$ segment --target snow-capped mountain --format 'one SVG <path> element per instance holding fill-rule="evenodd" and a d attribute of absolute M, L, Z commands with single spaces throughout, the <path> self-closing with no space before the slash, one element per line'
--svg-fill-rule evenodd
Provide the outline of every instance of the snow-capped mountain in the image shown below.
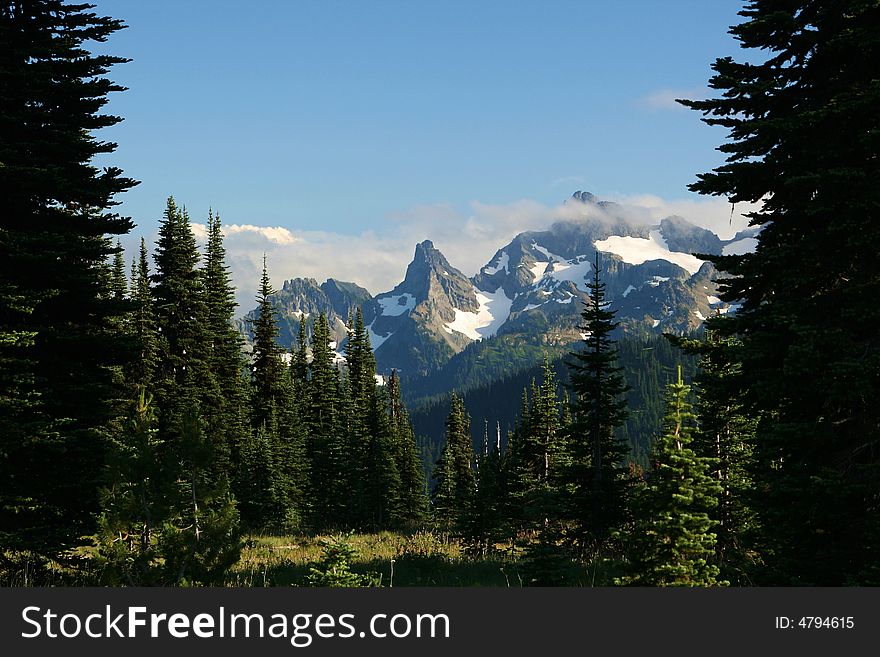
<path fill-rule="evenodd" d="M 280 317 L 289 316 L 291 328 L 303 313 L 327 312 L 340 345 L 345 336 L 345 320 L 351 307 L 361 305 L 380 372 L 396 368 L 408 375 L 428 374 L 475 341 L 508 334 L 526 336 L 533 342 L 563 344 L 580 339 L 580 317 L 598 251 L 606 295 L 625 331 L 684 331 L 697 328 L 708 315 L 730 310 L 718 299 L 713 266 L 698 255 L 743 252 L 754 248 L 756 230 L 743 231 L 730 240 L 721 240 L 717 235 L 678 216 L 665 217 L 658 225 L 635 221 L 615 204 L 598 200 L 588 192 L 576 192 L 568 202 L 574 218 L 558 221 L 549 230 L 520 233 L 504 246 L 471 278 L 459 271 L 427 240 L 418 245 L 401 284 L 372 298 L 363 288 L 331 279 L 319 286 L 312 278 L 287 281 L 278 296 Z M 292 331 L 282 329 L 282 342 L 286 342 Z"/>
<path fill-rule="evenodd" d="M 470 279 L 450 264 L 431 242 L 426 240 L 416 246 L 414 257 L 407 269 L 404 280 L 392 290 L 378 295 L 364 306 L 364 317 L 381 371 L 393 367 L 409 372 L 426 372 L 438 363 L 446 360 L 480 335 L 482 317 L 486 315 L 485 303 Z"/>

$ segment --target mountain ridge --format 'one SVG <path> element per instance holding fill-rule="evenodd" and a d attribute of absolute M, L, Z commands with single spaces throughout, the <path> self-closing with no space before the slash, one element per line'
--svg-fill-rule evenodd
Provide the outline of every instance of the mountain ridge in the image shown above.
<path fill-rule="evenodd" d="M 319 285 L 315 279 L 290 279 L 273 298 L 282 328 L 279 343 L 289 348 L 302 318 L 310 325 L 316 312 L 326 313 L 339 350 L 347 337 L 347 316 L 360 306 L 381 374 L 396 368 L 406 378 L 430 376 L 472 343 L 498 336 L 520 336 L 532 345 L 572 343 L 580 339 L 580 313 L 588 296 L 587 285 L 598 253 L 607 295 L 624 332 L 685 332 L 695 330 L 710 314 L 728 312 L 730 307 L 718 300 L 715 267 L 694 254 L 717 255 L 731 248 L 747 248 L 759 229 L 742 231 L 728 241 L 680 216 L 672 215 L 654 223 L 633 220 L 619 205 L 599 200 L 590 192 L 576 191 L 566 203 L 577 217 L 558 220 L 545 230 L 521 232 L 496 251 L 488 263 L 470 277 L 454 267 L 429 239 L 418 243 L 402 281 L 392 289 L 373 296 L 363 287 L 331 278 Z"/>

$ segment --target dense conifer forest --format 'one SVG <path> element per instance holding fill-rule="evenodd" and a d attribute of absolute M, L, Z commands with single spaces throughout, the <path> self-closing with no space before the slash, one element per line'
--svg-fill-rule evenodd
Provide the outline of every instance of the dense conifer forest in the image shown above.
<path fill-rule="evenodd" d="M 744 48 L 764 50 L 760 63 L 716 60 L 712 99 L 680 101 L 728 131 L 724 163 L 692 184 L 693 191 L 762 205 L 750 218 L 761 230 L 754 253 L 706 256 L 722 273 L 722 298 L 739 309 L 710 317 L 698 334 L 655 337 L 620 333 L 602 278 L 603 265 L 597 253 L 581 318 L 582 342 L 547 350 L 542 366 L 450 385 L 450 390 L 407 392 L 397 372 L 380 378 L 362 311 L 352 312 L 340 353 L 322 313 L 309 331 L 304 321 L 289 352 L 281 348 L 266 259 L 252 322 L 253 350 L 244 351 L 219 213 L 208 214 L 205 244 L 197 243 L 186 206 L 169 196 L 152 252 L 144 241 L 130 264 L 118 240 L 135 226 L 114 211 L 118 196 L 137 184 L 117 168 L 98 169 L 92 161 L 115 150 L 99 133 L 121 119 L 100 113 L 110 93 L 124 90 L 105 77 L 121 57 L 92 54 L 89 45 L 109 39 L 123 24 L 61 0 L 0 1 L 0 412 L 0 580 L 3 584 L 222 585 L 241 582 L 230 575 L 260 537 L 336 535 L 324 544 L 324 561 L 297 583 L 320 586 L 382 585 L 382 578 L 348 571 L 356 535 L 404 536 L 405 554 L 431 571 L 447 568 L 450 545 L 463 564 L 498 559 L 508 584 L 696 586 L 757 585 L 876 585 L 880 576 L 880 404 L 878 158 L 880 3 L 751 0 L 732 32 Z M 486 358 L 484 373 L 504 369 L 487 347 L 467 357 Z"/>

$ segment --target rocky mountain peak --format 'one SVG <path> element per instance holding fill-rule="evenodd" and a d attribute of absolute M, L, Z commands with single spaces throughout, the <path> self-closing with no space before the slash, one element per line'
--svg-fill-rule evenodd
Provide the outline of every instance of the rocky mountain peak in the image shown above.
<path fill-rule="evenodd" d="M 660 231 L 670 250 L 685 253 L 697 253 L 719 255 L 722 250 L 722 242 L 718 236 L 706 229 L 697 226 L 680 216 L 673 215 L 663 219 L 660 224 Z"/>
<path fill-rule="evenodd" d="M 431 290 L 432 286 L 441 288 L 448 293 L 454 288 L 469 288 L 468 279 L 464 274 L 450 264 L 442 253 L 436 248 L 430 240 L 426 240 L 416 245 L 413 259 L 407 268 L 403 282 L 391 292 L 396 294 L 407 293 L 412 295 L 419 301 L 425 300 L 432 294 Z"/>
<path fill-rule="evenodd" d="M 572 200 L 578 201 L 585 204 L 593 204 L 597 203 L 597 197 L 593 194 L 586 191 L 582 191 L 578 190 L 572 194 Z"/>

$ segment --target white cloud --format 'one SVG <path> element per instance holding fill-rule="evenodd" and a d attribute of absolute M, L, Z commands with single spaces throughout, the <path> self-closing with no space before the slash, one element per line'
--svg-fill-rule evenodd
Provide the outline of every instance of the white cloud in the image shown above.
<path fill-rule="evenodd" d="M 291 244 L 295 242 L 297 238 L 287 229 L 279 226 L 275 227 L 258 226 L 250 224 L 231 224 L 229 225 L 222 225 L 222 232 L 227 239 L 231 236 L 238 235 L 242 235 L 257 241 L 263 239 L 269 242 L 279 244 Z M 207 237 L 207 225 L 198 223 L 191 223 L 193 231 L 197 238 L 204 239 Z"/>
<path fill-rule="evenodd" d="M 705 88 L 681 89 L 670 89 L 666 88 L 657 90 L 639 99 L 638 104 L 643 107 L 654 110 L 683 110 L 688 109 L 676 102 L 676 99 L 688 99 L 693 100 L 705 98 L 708 90 Z"/>

